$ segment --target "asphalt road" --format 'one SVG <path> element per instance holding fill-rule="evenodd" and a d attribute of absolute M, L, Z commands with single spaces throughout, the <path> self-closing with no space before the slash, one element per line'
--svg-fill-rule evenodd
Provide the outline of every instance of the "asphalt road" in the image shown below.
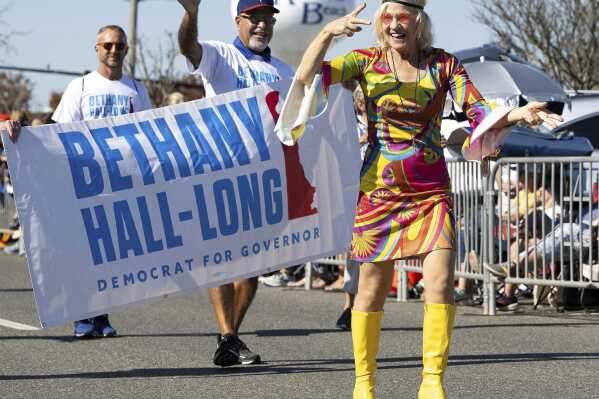
<path fill-rule="evenodd" d="M 214 323 L 206 293 L 168 299 L 111 316 L 113 324 L 119 331 L 119 338 L 78 341 L 71 339 L 71 326 L 32 331 L 24 331 L 0 326 L 0 398 L 284 398 L 350 398 L 353 384 L 353 364 L 350 333 L 335 330 L 334 323 L 342 304 L 342 294 L 261 287 L 243 327 L 242 339 L 266 360 L 264 364 L 223 369 L 212 366 L 211 359 L 216 344 Z M 446 381 L 448 398 L 599 398 L 599 317 L 591 315 L 560 315 L 547 311 L 485 317 L 479 308 L 460 307 Z M 386 305 L 377 379 L 378 398 L 415 398 L 419 381 L 422 304 L 417 302 L 402 304 L 391 301 Z M 22 258 L 0 255 L 0 319 L 36 326 L 36 314 L 28 271 Z"/>

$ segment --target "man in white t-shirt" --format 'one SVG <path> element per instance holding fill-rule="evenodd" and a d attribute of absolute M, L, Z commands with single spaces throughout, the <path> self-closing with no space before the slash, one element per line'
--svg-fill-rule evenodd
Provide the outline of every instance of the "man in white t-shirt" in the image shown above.
<path fill-rule="evenodd" d="M 128 50 L 126 34 L 121 27 L 114 25 L 103 26 L 98 32 L 95 48 L 99 62 L 97 70 L 74 80 L 68 85 L 56 110 L 52 116 L 52 120 L 59 123 L 63 123 L 102 118 L 121 115 L 145 110 L 151 108 L 149 97 L 144 85 L 123 74 L 123 62 Z M 108 315 L 101 315 L 93 318 L 76 321 L 74 325 L 74 335 L 78 338 L 86 338 L 95 336 L 106 337 L 116 336 L 116 330 L 109 324 Z M 16 142 L 20 129 L 20 125 L 14 121 L 9 121 L 7 129 L 12 140 Z"/>
<path fill-rule="evenodd" d="M 197 27 L 198 11 L 200 0 L 178 0 L 186 11 L 179 30 L 179 44 L 182 54 L 186 57 L 190 73 L 201 75 L 208 96 L 220 94 L 292 77 L 294 72 L 291 67 L 271 55 L 268 45 L 273 35 L 273 27 L 276 21 L 274 14 L 279 12 L 274 6 L 273 0 L 239 0 L 235 22 L 239 36 L 231 44 L 215 41 L 206 41 L 198 42 Z M 252 278 L 210 289 L 210 295 L 220 332 L 218 346 L 213 358 L 214 364 L 224 367 L 239 364 L 255 364 L 260 362 L 260 356 L 250 351 L 238 336 L 238 330 L 249 307 L 256 293 L 258 282 L 257 278 Z"/>

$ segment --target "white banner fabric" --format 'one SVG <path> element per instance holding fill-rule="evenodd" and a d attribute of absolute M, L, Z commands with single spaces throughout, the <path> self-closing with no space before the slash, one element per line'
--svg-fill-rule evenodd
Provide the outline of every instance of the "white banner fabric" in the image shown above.
<path fill-rule="evenodd" d="M 360 158 L 351 93 L 339 87 L 331 90 L 327 109 L 307 124 L 305 133 L 297 145 L 290 147 L 282 144 L 272 130 L 291 81 L 284 81 L 201 100 L 102 120 L 24 128 L 17 145 L 12 143 L 4 136 L 40 322 L 46 327 L 110 312 L 123 307 L 178 293 L 198 290 L 346 251 L 350 243 L 359 183 Z"/>

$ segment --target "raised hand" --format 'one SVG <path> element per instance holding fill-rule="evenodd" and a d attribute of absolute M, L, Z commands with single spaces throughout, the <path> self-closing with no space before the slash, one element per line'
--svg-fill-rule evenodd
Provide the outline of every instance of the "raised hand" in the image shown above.
<path fill-rule="evenodd" d="M 562 117 L 554 113 L 547 111 L 547 102 L 539 102 L 533 101 L 522 107 L 512 110 L 508 116 L 508 121 L 512 123 L 524 123 L 532 127 L 538 126 L 544 122 L 552 128 L 557 127 L 559 123 L 563 121 Z"/>
<path fill-rule="evenodd" d="M 190 13 L 197 11 L 198 7 L 201 2 L 201 0 L 177 0 L 189 14 Z"/>
<path fill-rule="evenodd" d="M 366 7 L 366 3 L 362 3 L 356 7 L 353 11 L 345 16 L 335 20 L 326 25 L 325 30 L 327 31 L 335 37 L 345 35 L 349 37 L 353 36 L 353 34 L 362 30 L 361 25 L 371 25 L 370 21 L 363 19 L 358 18 L 358 16 Z"/>

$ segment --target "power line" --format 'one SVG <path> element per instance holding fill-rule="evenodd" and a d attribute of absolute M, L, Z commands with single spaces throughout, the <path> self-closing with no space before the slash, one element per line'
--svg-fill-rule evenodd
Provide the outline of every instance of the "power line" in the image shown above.
<path fill-rule="evenodd" d="M 70 76 L 81 76 L 89 72 L 89 70 L 87 70 L 80 72 L 60 70 L 50 69 L 49 67 L 45 69 L 39 68 L 20 67 L 14 66 L 0 65 L 0 70 L 5 70 L 26 73 L 35 73 L 50 74 Z M 174 81 L 173 84 L 178 87 L 187 88 L 200 88 L 204 85 L 191 83 L 180 81 Z M 160 80 L 150 79 L 136 79 L 139 81 L 146 83 L 158 83 Z"/>
<path fill-rule="evenodd" d="M 19 72 L 34 73 L 38 73 L 53 74 L 71 76 L 80 76 L 84 74 L 84 72 L 78 72 L 59 70 L 53 70 L 49 68 L 44 69 L 38 68 L 31 68 L 11 66 L 0 65 L 0 70 L 6 70 Z"/>

